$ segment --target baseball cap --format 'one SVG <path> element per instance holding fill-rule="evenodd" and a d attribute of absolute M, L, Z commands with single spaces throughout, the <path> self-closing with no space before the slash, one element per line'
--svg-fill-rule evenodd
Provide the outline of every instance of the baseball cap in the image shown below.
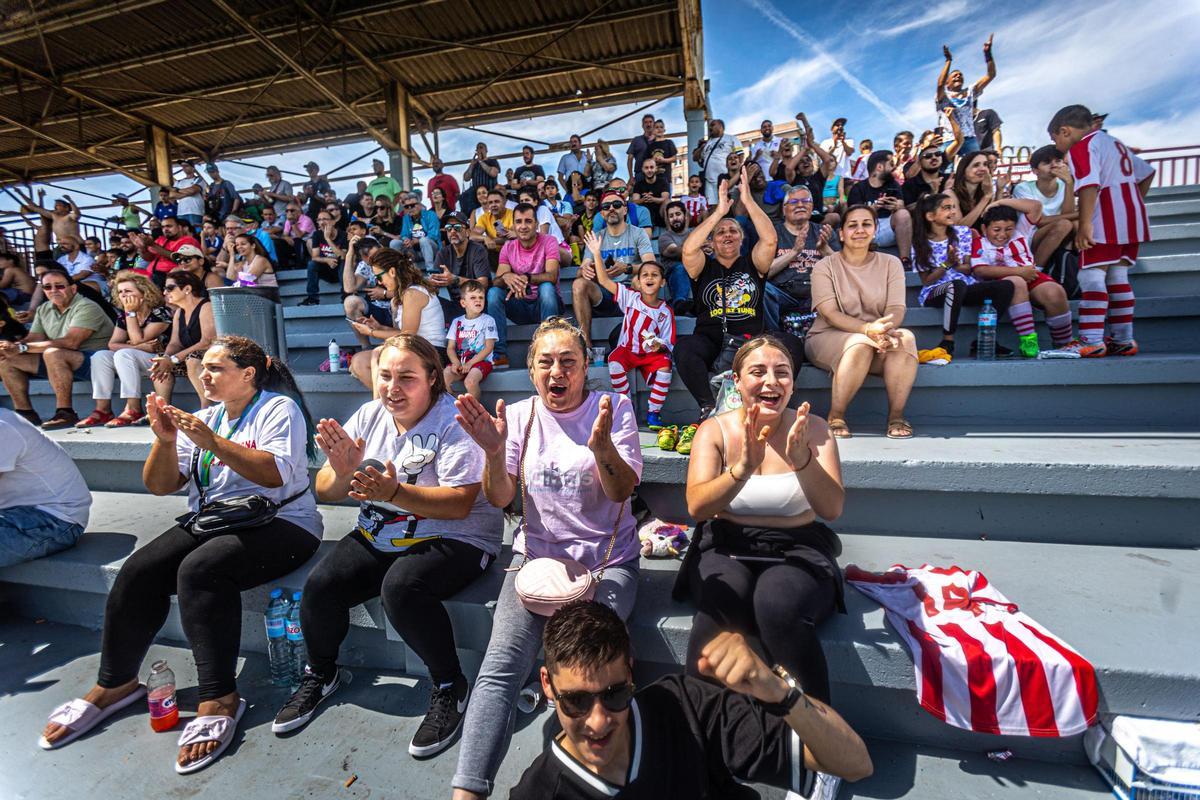
<path fill-rule="evenodd" d="M 445 216 L 441 225 L 444 227 L 448 224 L 455 222 L 469 227 L 469 222 L 466 217 L 466 216 L 459 212 L 453 212 Z"/>
<path fill-rule="evenodd" d="M 844 117 L 838 117 L 831 123 L 831 127 L 839 125 L 845 125 L 848 119 Z"/>
<path fill-rule="evenodd" d="M 319 168 L 319 165 L 316 164 L 316 162 L 310 161 L 303 165 L 306 170 L 310 167 L 315 167 Z"/>
<path fill-rule="evenodd" d="M 1102 122 L 1108 117 L 1108 112 L 1103 113 L 1093 113 L 1092 118 L 1093 122 Z"/>
<path fill-rule="evenodd" d="M 182 245 L 175 253 L 175 258 L 176 260 L 183 257 L 192 257 L 203 256 L 204 254 L 198 247 L 191 245 Z"/>
<path fill-rule="evenodd" d="M 112 195 L 112 198 L 118 200 L 129 200 L 128 195 L 123 193 L 117 193 Z"/>

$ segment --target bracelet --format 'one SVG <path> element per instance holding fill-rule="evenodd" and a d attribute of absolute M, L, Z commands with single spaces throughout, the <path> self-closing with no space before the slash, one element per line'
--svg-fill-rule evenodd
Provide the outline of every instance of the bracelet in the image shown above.
<path fill-rule="evenodd" d="M 811 447 L 809 447 L 809 457 L 806 461 L 804 465 L 794 470 L 796 472 L 801 472 L 805 469 L 812 463 L 814 455 Z"/>
<path fill-rule="evenodd" d="M 733 467 L 732 466 L 728 468 L 727 472 L 736 483 L 745 483 L 749 478 L 737 478 L 733 471 Z"/>

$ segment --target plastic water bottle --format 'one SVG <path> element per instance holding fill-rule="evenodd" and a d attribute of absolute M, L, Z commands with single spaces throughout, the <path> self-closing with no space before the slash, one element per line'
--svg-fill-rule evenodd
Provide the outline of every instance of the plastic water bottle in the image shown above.
<path fill-rule="evenodd" d="M 167 731 L 176 726 L 179 716 L 176 695 L 176 677 L 164 659 L 152 663 L 152 670 L 147 682 L 149 712 L 151 728 L 157 732 Z"/>
<path fill-rule="evenodd" d="M 291 680 L 293 686 L 298 686 L 307 662 L 307 653 L 301 625 L 300 610 L 302 592 L 297 591 L 292 594 L 292 602 L 286 619 L 286 637 L 289 655 L 289 662 L 291 669 Z"/>
<path fill-rule="evenodd" d="M 996 350 L 997 314 L 990 299 L 985 299 L 983 307 L 979 313 L 977 325 L 978 334 L 977 343 L 977 360 L 995 360 Z"/>
<path fill-rule="evenodd" d="M 270 598 L 265 615 L 265 621 L 271 681 L 273 685 L 286 687 L 291 686 L 291 665 L 289 647 L 286 636 L 286 624 L 290 609 L 289 602 L 285 599 L 281 588 L 275 588 L 270 594 Z"/>
<path fill-rule="evenodd" d="M 329 373 L 336 373 L 340 371 L 340 349 L 335 339 L 332 338 L 328 346 Z"/>

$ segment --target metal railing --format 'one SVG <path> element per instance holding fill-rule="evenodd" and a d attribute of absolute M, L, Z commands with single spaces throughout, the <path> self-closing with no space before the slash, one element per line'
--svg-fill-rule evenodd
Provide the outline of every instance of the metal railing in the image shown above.
<path fill-rule="evenodd" d="M 1134 151 L 1156 171 L 1152 186 L 1158 188 L 1200 184 L 1200 145 L 1181 146 L 1143 149 Z M 1028 161 L 1001 161 L 998 172 L 1002 171 L 1006 173 L 1010 170 L 1014 182 L 1028 179 L 1032 176 Z"/>

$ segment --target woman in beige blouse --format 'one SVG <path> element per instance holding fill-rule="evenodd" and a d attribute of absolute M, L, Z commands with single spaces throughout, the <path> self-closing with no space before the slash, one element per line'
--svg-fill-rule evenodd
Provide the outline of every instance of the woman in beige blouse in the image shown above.
<path fill-rule="evenodd" d="M 812 270 L 812 304 L 819 315 L 806 338 L 806 354 L 810 362 L 832 373 L 832 397 L 828 423 L 830 433 L 841 439 L 851 435 L 844 418 L 846 409 L 868 374 L 883 375 L 889 403 L 887 437 L 895 439 L 911 438 L 914 430 L 903 414 L 917 371 L 917 349 L 912 331 L 899 327 L 905 316 L 905 287 L 902 263 L 894 256 L 869 250 L 876 231 L 876 214 L 871 207 L 854 206 L 844 215 L 840 233 L 844 249 L 818 262 Z"/>

